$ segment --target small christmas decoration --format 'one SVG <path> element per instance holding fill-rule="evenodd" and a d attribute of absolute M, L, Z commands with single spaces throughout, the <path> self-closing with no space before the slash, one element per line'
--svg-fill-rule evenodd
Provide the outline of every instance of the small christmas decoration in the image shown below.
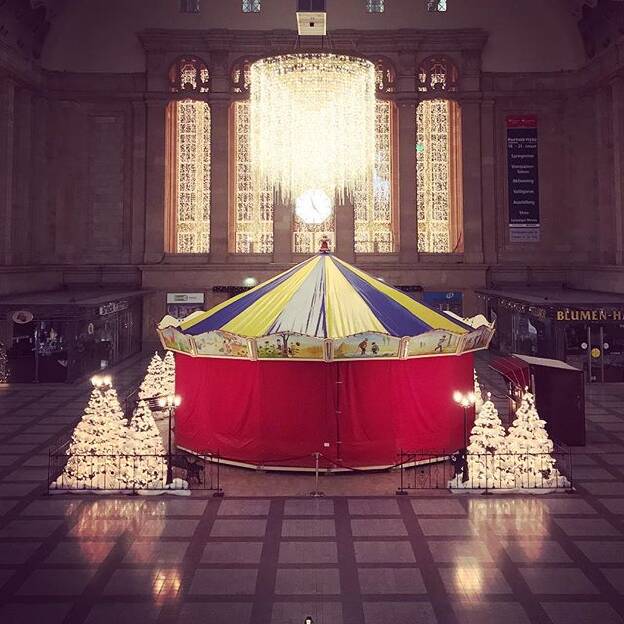
<path fill-rule="evenodd" d="M 489 397 L 483 404 L 472 429 L 466 457 L 466 464 L 468 479 L 464 480 L 460 474 L 449 485 L 454 488 L 474 488 L 481 489 L 501 487 L 501 478 L 500 457 L 497 452 L 504 445 L 505 432 L 494 404 Z"/>
<path fill-rule="evenodd" d="M 171 395 L 175 394 L 175 357 L 173 351 L 167 351 L 167 352 L 163 360 L 163 375 L 164 395 Z"/>
<path fill-rule="evenodd" d="M 66 489 L 119 489 L 122 485 L 119 472 L 119 455 L 127 452 L 126 423 L 115 390 L 109 387 L 94 387 L 81 420 L 76 427 L 66 452 L 69 458 L 63 472 L 51 487 Z"/>
<path fill-rule="evenodd" d="M 163 361 L 157 351 L 155 353 L 148 366 L 145 377 L 139 389 L 139 399 L 147 399 L 157 397 L 166 394 L 163 387 L 164 369 Z"/>
<path fill-rule="evenodd" d="M 503 487 L 512 488 L 542 488 L 551 489 L 557 487 L 569 487 L 569 482 L 558 470 L 555 466 L 555 460 L 552 456 L 553 445 L 545 428 L 545 421 L 541 420 L 535 406 L 535 398 L 526 388 L 516 415 L 501 448 L 501 477 L 504 483 Z"/>
<path fill-rule="evenodd" d="M 163 488 L 166 480 L 167 468 L 166 454 L 159 431 L 147 403 L 141 399 L 138 404 L 129 425 L 128 436 L 131 448 L 132 457 L 128 457 L 124 469 L 124 478 L 128 488 L 141 489 L 154 489 Z"/>
<path fill-rule="evenodd" d="M 483 397 L 476 370 L 473 371 L 474 383 L 475 407 L 475 413 L 478 414 L 484 404 Z"/>

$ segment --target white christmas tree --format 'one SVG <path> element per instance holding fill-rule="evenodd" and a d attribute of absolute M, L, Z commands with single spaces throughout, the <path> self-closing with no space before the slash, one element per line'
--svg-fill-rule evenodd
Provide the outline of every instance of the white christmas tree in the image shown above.
<path fill-rule="evenodd" d="M 139 390 L 139 400 L 148 399 L 164 395 L 165 391 L 163 386 L 164 370 L 163 361 L 157 351 L 155 353 L 148 366 L 147 371 Z"/>
<path fill-rule="evenodd" d="M 475 420 L 471 433 L 466 458 L 468 473 L 468 478 L 465 482 L 461 473 L 451 483 L 452 488 L 475 488 L 480 489 L 501 487 L 501 472 L 500 457 L 497 452 L 504 443 L 505 432 L 495 406 L 488 396 Z"/>
<path fill-rule="evenodd" d="M 165 395 L 173 395 L 175 392 L 175 357 L 173 351 L 167 351 L 167 352 L 163 360 L 163 375 Z"/>
<path fill-rule="evenodd" d="M 66 452 L 69 458 L 62 473 L 52 485 L 53 488 L 74 489 L 120 489 L 119 455 L 124 452 L 126 424 L 115 390 L 109 387 L 94 388 L 81 420 L 75 428 Z"/>
<path fill-rule="evenodd" d="M 569 487 L 569 483 L 556 467 L 555 460 L 552 456 L 553 445 L 545 428 L 545 421 L 541 420 L 535 406 L 534 396 L 525 389 L 520 406 L 516 412 L 516 417 L 509 430 L 501 449 L 501 466 L 503 487 L 512 488 L 542 488 Z"/>
<path fill-rule="evenodd" d="M 167 458 L 161 436 L 147 403 L 140 400 L 134 412 L 129 427 L 129 439 L 132 450 L 124 465 L 125 481 L 129 488 L 138 489 L 159 489 L 165 486 L 167 471 Z"/>
<path fill-rule="evenodd" d="M 474 382 L 475 406 L 475 412 L 477 415 L 480 411 L 484 403 L 481 388 L 478 379 L 477 375 L 476 370 L 473 370 Z"/>

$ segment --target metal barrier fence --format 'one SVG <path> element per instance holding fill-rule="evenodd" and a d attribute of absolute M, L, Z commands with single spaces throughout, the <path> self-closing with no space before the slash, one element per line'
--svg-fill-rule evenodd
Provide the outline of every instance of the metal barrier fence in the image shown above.
<path fill-rule="evenodd" d="M 50 451 L 48 469 L 48 491 L 52 492 L 80 490 L 134 493 L 141 491 L 165 491 L 172 488 L 169 484 L 176 479 L 187 481 L 189 490 L 213 491 L 215 496 L 223 496 L 221 481 L 219 456 L 212 454 L 197 456 L 179 452 L 171 454 L 171 467 L 169 467 L 169 455 L 113 454 L 105 454 L 67 455 L 66 450 L 69 445 L 65 444 Z"/>
<path fill-rule="evenodd" d="M 488 454 L 479 454 L 415 452 L 401 450 L 399 457 L 399 485 L 396 494 L 407 494 L 407 490 L 424 489 L 456 489 L 492 491 L 501 490 L 550 490 L 573 491 L 572 455 L 570 450 L 556 450 L 550 453 Z"/>

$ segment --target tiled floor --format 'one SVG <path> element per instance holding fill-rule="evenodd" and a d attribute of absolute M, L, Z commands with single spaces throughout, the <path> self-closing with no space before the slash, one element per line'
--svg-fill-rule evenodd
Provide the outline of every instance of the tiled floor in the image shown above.
<path fill-rule="evenodd" d="M 395 497 L 398 474 L 327 476 L 320 481 L 326 498 L 304 497 L 313 487 L 311 476 L 259 474 L 229 469 L 223 474 L 224 500 L 196 493 L 190 498 L 46 496 L 48 447 L 69 431 L 80 415 L 89 393 L 85 384 L 75 386 L 36 386 L 0 387 L 0 624 L 77 623 L 296 624 L 310 614 L 317 624 L 494 624 L 609 624 L 624 621 L 624 385 L 606 385 L 587 388 L 589 445 L 576 450 L 574 468 L 577 493 L 542 497 L 454 496 L 445 491 L 418 491 L 408 497 Z M 144 361 L 123 365 L 114 375 L 120 394 L 135 384 Z M 481 363 L 481 379 L 485 387 L 496 389 L 497 378 Z"/>

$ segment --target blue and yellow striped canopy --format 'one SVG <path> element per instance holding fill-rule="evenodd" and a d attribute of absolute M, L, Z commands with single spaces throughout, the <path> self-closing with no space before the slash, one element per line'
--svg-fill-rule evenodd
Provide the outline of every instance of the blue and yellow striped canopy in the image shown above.
<path fill-rule="evenodd" d="M 470 327 L 416 301 L 404 293 L 369 275 L 328 253 L 320 253 L 267 281 L 204 312 L 195 314 L 180 324 L 179 328 L 184 334 L 198 335 L 208 331 L 219 330 L 251 338 L 284 332 L 291 332 L 319 338 L 340 338 L 364 332 L 378 332 L 397 337 L 416 336 L 439 328 L 462 335 L 470 331 Z"/>

